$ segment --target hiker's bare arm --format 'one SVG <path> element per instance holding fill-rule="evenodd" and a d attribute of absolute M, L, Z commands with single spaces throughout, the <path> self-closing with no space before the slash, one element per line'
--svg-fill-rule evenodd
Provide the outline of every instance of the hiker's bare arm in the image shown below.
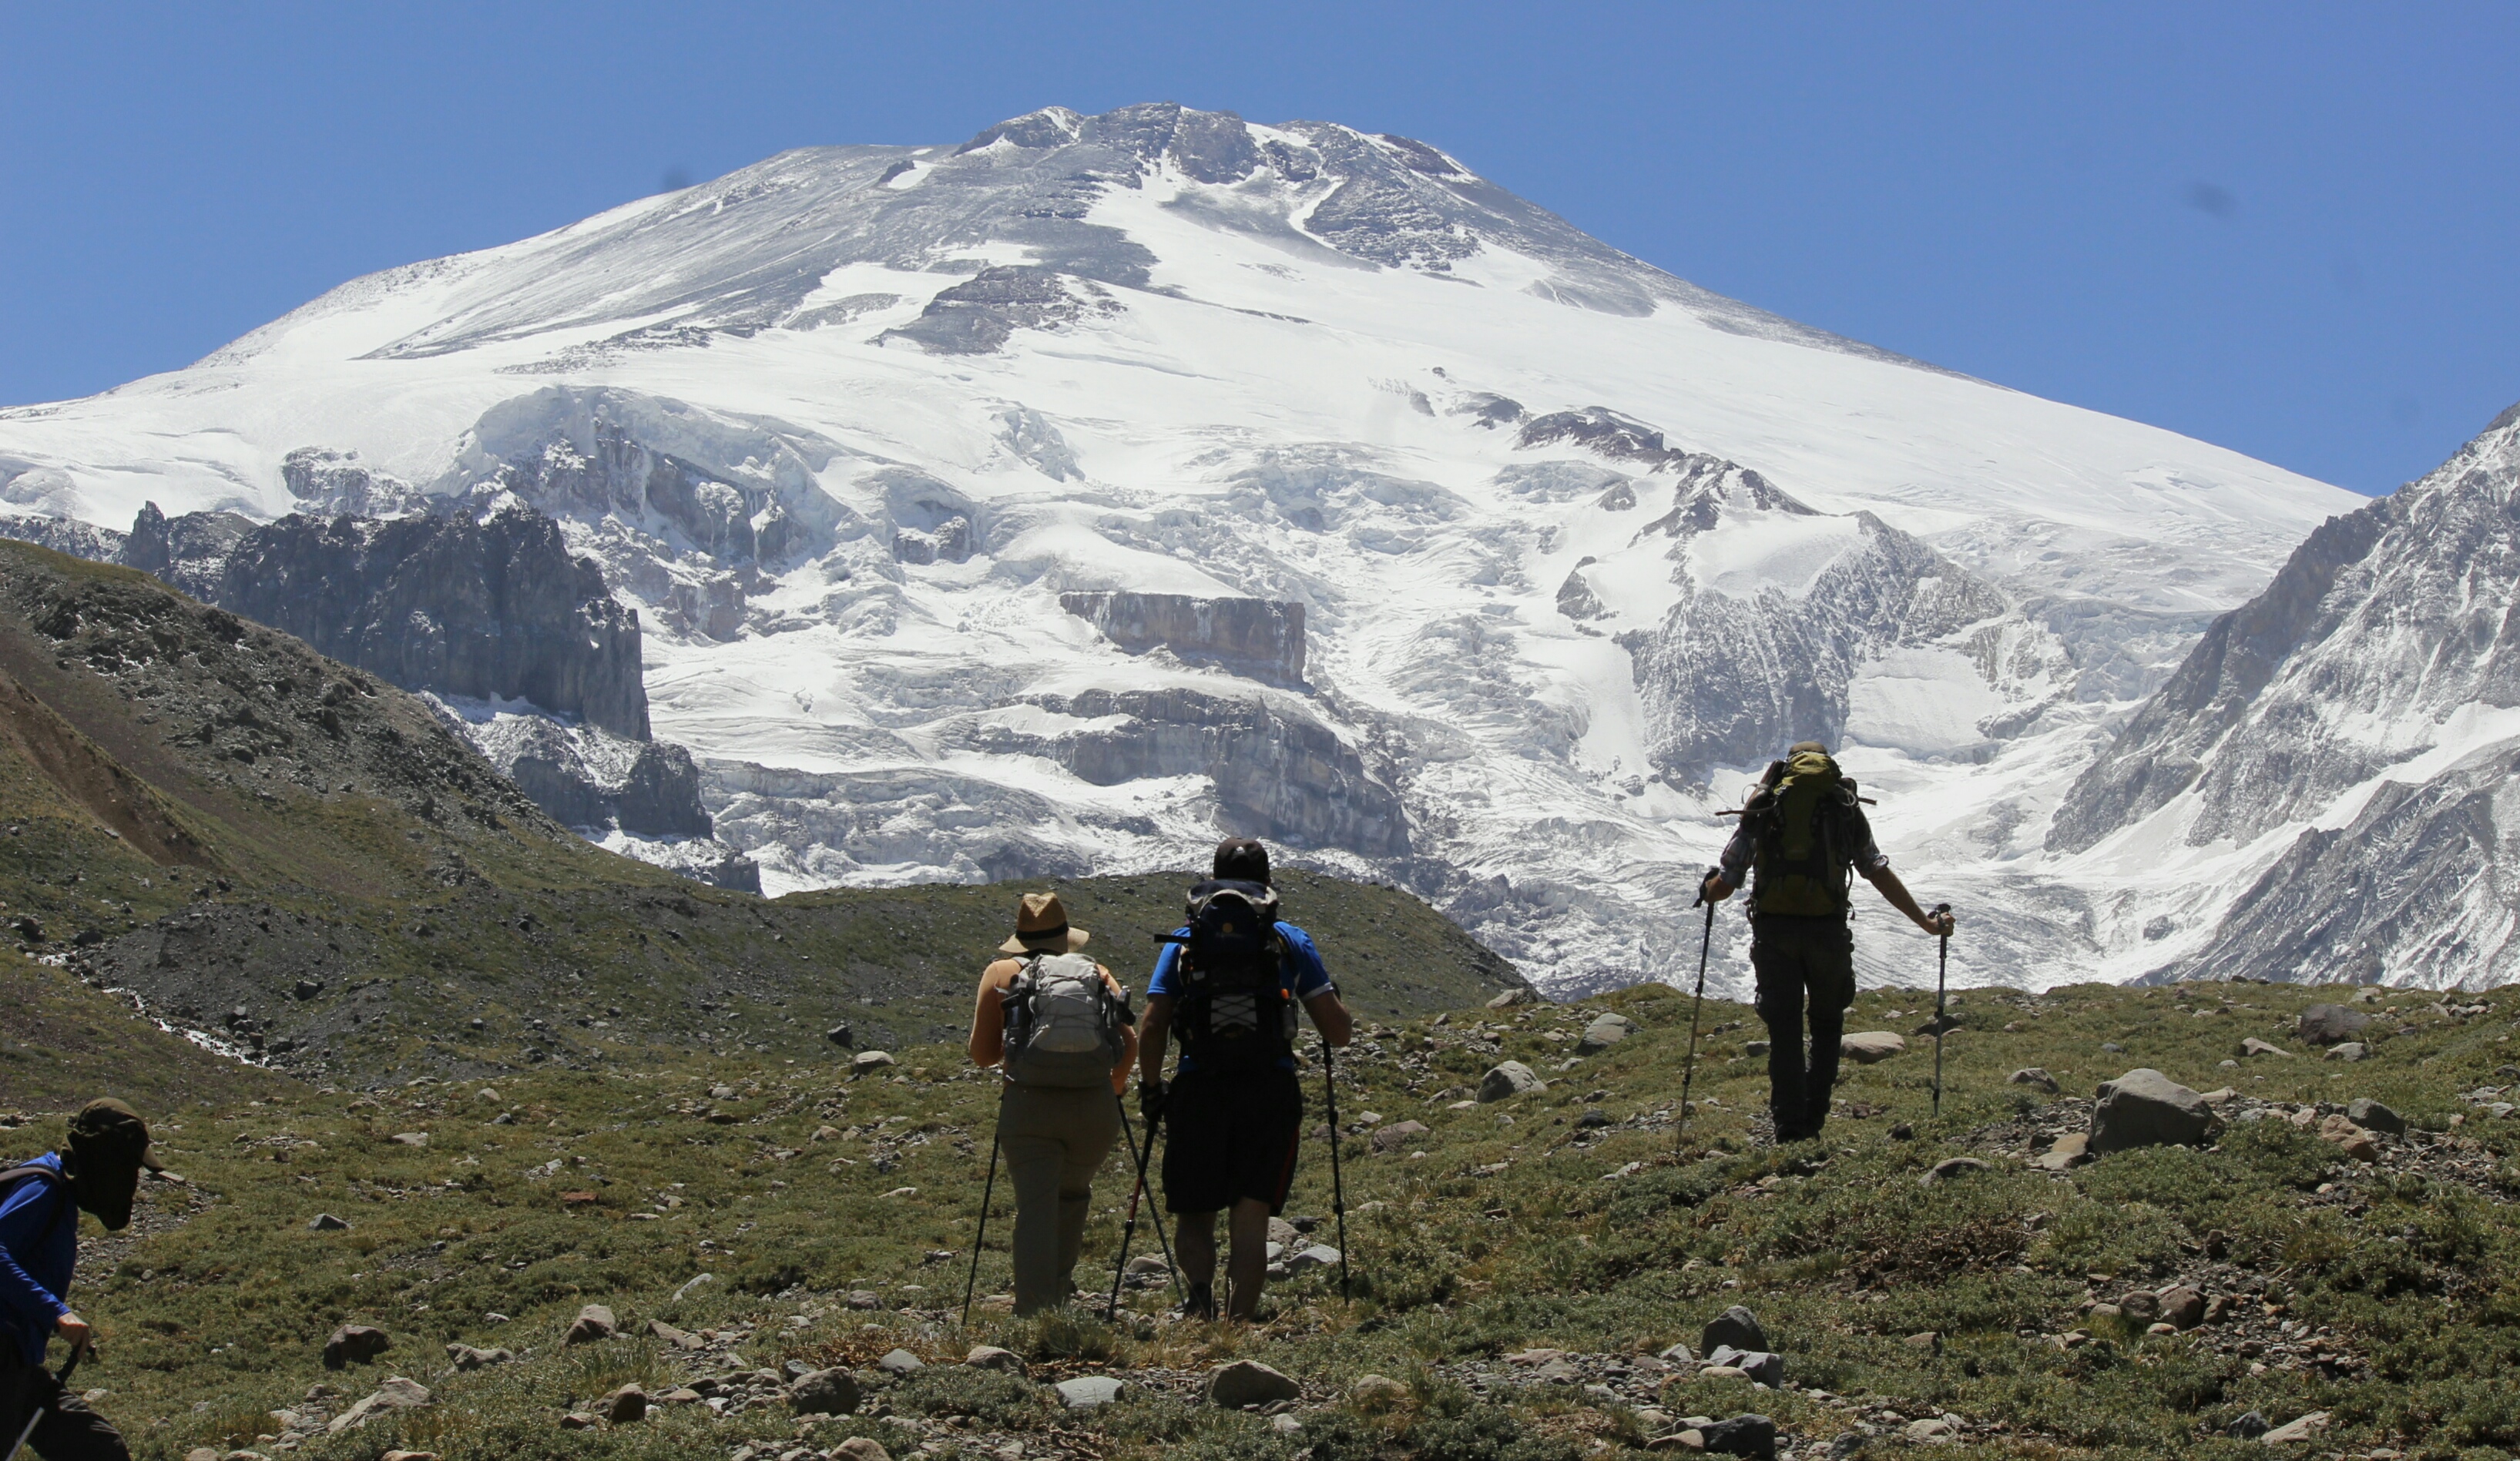
<path fill-rule="evenodd" d="M 1305 1007 L 1327 1043 L 1333 1047 L 1346 1047 L 1352 1037 L 1352 1019 L 1332 989 L 1315 996 L 1305 1001 Z"/>
<path fill-rule="evenodd" d="M 996 1065 L 1004 1058 L 1004 1011 L 1002 999 L 1005 981 L 996 977 L 999 965 L 993 964 L 984 974 L 976 997 L 975 1010 L 968 1044 L 968 1055 L 974 1065 L 984 1068 Z"/>
<path fill-rule="evenodd" d="M 1138 1051 L 1142 1083 L 1160 1084 L 1168 1042 L 1169 1027 L 1175 1003 L 1172 996 L 1149 994 L 1138 1034 Z"/>
<path fill-rule="evenodd" d="M 1702 895 L 1706 903 L 1721 903 L 1727 900 L 1735 889 L 1733 884 L 1726 880 L 1720 871 L 1710 871 L 1702 885 Z"/>
<path fill-rule="evenodd" d="M 1885 899 L 1929 934 L 1948 936 L 1953 931 L 1954 919 L 1949 912 L 1930 914 L 1924 911 L 1893 870 L 1886 863 L 1877 868 L 1861 869 L 1864 875 Z"/>
<path fill-rule="evenodd" d="M 1134 1024 L 1122 1026 L 1123 1047 L 1121 1058 L 1112 1071 L 1112 1084 L 1115 1093 L 1124 1091 L 1129 1071 L 1138 1063 L 1139 1034 Z M 1101 972 L 1114 998 L 1126 1009 L 1126 992 L 1105 966 Z"/>

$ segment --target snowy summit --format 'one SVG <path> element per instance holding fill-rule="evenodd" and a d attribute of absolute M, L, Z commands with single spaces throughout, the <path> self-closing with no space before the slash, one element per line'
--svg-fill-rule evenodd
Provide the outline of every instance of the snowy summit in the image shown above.
<path fill-rule="evenodd" d="M 1414 888 L 1559 993 L 1677 973 L 1695 953 L 1690 896 L 1747 778 L 1794 738 L 1828 737 L 1866 788 L 1885 849 L 1919 893 L 1961 908 L 1955 976 L 2028 985 L 2149 972 L 2151 898 L 2190 918 L 2265 865 L 2215 862 L 2218 892 L 2153 888 L 2121 843 L 2050 834 L 2058 804 L 2217 615 L 2257 595 L 2312 528 L 2362 499 L 2176 434 L 2028 396 L 1788 322 L 1641 264 L 1415 140 L 1150 104 L 1089 117 L 1053 108 L 992 126 L 962 146 L 807 148 L 518 244 L 357 279 L 186 369 L 81 401 L 0 411 L 0 491 L 20 511 L 124 529 L 142 512 L 547 514 L 641 624 L 653 734 L 691 748 L 717 834 L 758 863 L 767 889 L 1186 867 L 1223 827 L 1282 842 L 1323 866 Z M 1868 976 L 1931 979 L 1922 941 L 1866 938 Z"/>

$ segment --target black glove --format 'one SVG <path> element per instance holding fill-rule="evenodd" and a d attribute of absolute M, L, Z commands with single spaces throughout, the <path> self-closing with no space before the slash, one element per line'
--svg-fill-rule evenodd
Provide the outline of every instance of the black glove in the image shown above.
<path fill-rule="evenodd" d="M 1139 1100 L 1143 1119 L 1150 1124 L 1159 1120 L 1167 1095 L 1167 1087 L 1159 1078 L 1142 1079 L 1139 1088 Z"/>

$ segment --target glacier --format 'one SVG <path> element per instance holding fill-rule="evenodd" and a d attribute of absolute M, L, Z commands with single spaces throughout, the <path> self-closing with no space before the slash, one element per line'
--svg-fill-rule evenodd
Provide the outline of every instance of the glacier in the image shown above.
<path fill-rule="evenodd" d="M 1307 863 L 1418 891 L 1557 995 L 1684 973 L 1696 954 L 1691 894 L 1747 778 L 1791 739 L 1828 737 L 1867 788 L 1884 848 L 1921 896 L 1958 905 L 1954 978 L 2027 986 L 2148 974 L 2175 952 L 2145 926 L 2212 924 L 2275 856 L 2227 858 L 2157 893 L 2136 830 L 2060 840 L 2058 811 L 2218 618 L 2260 595 L 2312 531 L 2366 500 L 2203 442 L 2010 390 L 1785 320 L 1648 267 L 1416 140 L 1152 103 L 1093 116 L 1045 108 L 955 145 L 809 147 L 522 242 L 356 279 L 192 365 L 82 400 L 0 409 L 0 499 L 72 545 L 144 512 L 545 514 L 640 622 L 653 733 L 691 750 L 717 835 L 755 863 L 766 891 L 1189 867 L 1222 830 L 1269 836 Z M 1932 947 L 1883 908 L 1857 918 L 1867 980 L 1930 980 Z M 1726 917 L 1715 987 L 1744 989 L 1746 929 Z"/>

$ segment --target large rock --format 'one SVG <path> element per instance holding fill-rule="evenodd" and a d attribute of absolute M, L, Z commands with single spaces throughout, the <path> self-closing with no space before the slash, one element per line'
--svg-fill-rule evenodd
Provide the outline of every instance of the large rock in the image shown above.
<path fill-rule="evenodd" d="M 1126 1394 L 1126 1383 L 1110 1376 L 1083 1376 L 1060 1382 L 1055 1387 L 1061 1403 L 1069 1411 L 1082 1411 L 1095 1409 L 1119 1401 Z"/>
<path fill-rule="evenodd" d="M 1527 1091 L 1545 1089 L 1547 1085 L 1525 1065 L 1517 1061 L 1508 1060 L 1500 1063 L 1485 1074 L 1478 1088 L 1476 1099 L 1483 1104 L 1504 1100 Z"/>
<path fill-rule="evenodd" d="M 573 1346 L 600 1342 L 612 1338 L 618 1329 L 614 1313 L 607 1306 L 591 1304 L 583 1306 L 564 1336 L 564 1343 Z"/>
<path fill-rule="evenodd" d="M 1023 1378 L 1029 1373 L 1025 1363 L 1016 1353 L 1002 1348 L 984 1345 L 970 1347 L 964 1362 L 968 1366 L 998 1371 Z"/>
<path fill-rule="evenodd" d="M 2354 1040 L 2369 1027 L 2372 1018 L 2366 1013 L 2331 1002 L 2310 1005 L 2302 1011 L 2295 1021 L 2296 1034 L 2304 1040 L 2319 1044 L 2334 1044 Z"/>
<path fill-rule="evenodd" d="M 1376 1153 L 1388 1153 L 1404 1149 L 1411 1144 L 1414 1138 L 1429 1134 L 1429 1129 L 1421 1123 L 1413 1120 L 1398 1123 L 1378 1129 L 1372 1134 L 1371 1145 Z"/>
<path fill-rule="evenodd" d="M 1206 1389 L 1207 1401 L 1221 1408 L 1234 1409 L 1300 1398 L 1301 1391 L 1297 1382 L 1269 1366 L 1250 1360 L 1237 1360 L 1212 1370 Z"/>
<path fill-rule="evenodd" d="M 2405 1118 L 2377 1100 L 2365 1097 L 2349 1102 L 2345 1114 L 2350 1121 L 2363 1129 L 2395 1135 L 2404 1135 L 2408 1125 Z"/>
<path fill-rule="evenodd" d="M 1738 1305 L 1729 1307 L 1705 1325 L 1701 1335 L 1700 1350 L 1710 1353 L 1716 1350 L 1727 1347 L 1745 1351 L 1764 1351 L 1770 1349 L 1769 1339 L 1756 1316 L 1747 1308 Z"/>
<path fill-rule="evenodd" d="M 332 1334 L 322 1350 L 322 1361 L 326 1368 L 339 1370 L 353 1363 L 367 1363 L 390 1350 L 391 1342 L 385 1331 L 365 1325 L 341 1324 Z"/>
<path fill-rule="evenodd" d="M 1631 1018 L 1614 1013 L 1606 1013 L 1592 1021 L 1583 1032 L 1576 1048 L 1577 1055 L 1587 1056 L 1598 1053 L 1624 1040 L 1640 1028 Z"/>
<path fill-rule="evenodd" d="M 405 1377 L 396 1376 L 383 1380 L 377 1391 L 332 1420 L 327 1428 L 329 1434 L 338 1434 L 361 1427 L 377 1414 L 391 1410 L 424 1408 L 433 1403 L 431 1394 L 426 1387 Z"/>
<path fill-rule="evenodd" d="M 1894 1032 L 1874 1031 L 1845 1034 L 1841 1039 L 1841 1051 L 1844 1056 L 1863 1064 L 1876 1063 L 1906 1050 L 1906 1040 Z"/>
<path fill-rule="evenodd" d="M 798 1414 L 849 1414 L 856 1411 L 863 1399 L 861 1387 L 852 1374 L 844 1368 L 830 1368 L 801 1374 L 788 1386 L 787 1396 L 792 1410 Z"/>
<path fill-rule="evenodd" d="M 2139 1068 L 2098 1085 L 2088 1149 L 2094 1155 L 2145 1146 L 2167 1144 L 2203 1144 L 2218 1121 L 2201 1093 L 2172 1081 L 2156 1069 Z"/>
<path fill-rule="evenodd" d="M 1753 1458 L 1757 1461 L 1772 1461 L 1777 1452 L 1778 1427 L 1771 1418 L 1754 1413 L 1740 1415 L 1698 1429 L 1704 1449 L 1708 1452 Z"/>
<path fill-rule="evenodd" d="M 1736 1369 L 1749 1379 L 1774 1388 L 1781 1385 L 1784 1377 L 1784 1362 L 1781 1355 L 1761 1350 L 1743 1350 L 1728 1345 L 1716 1347 L 1707 1356 L 1709 1368 L 1726 1367 Z"/>

